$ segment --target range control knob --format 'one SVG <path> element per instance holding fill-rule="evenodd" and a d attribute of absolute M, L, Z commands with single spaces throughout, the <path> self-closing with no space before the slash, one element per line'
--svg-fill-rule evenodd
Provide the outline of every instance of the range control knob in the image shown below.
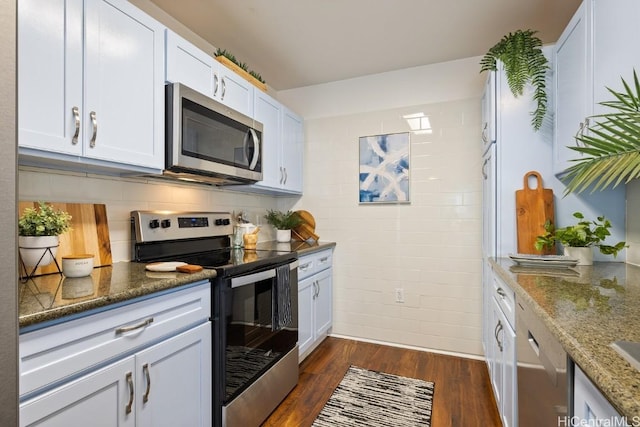
<path fill-rule="evenodd" d="M 163 219 L 161 222 L 161 227 L 164 228 L 169 228 L 171 225 L 171 220 L 169 219 Z"/>
<path fill-rule="evenodd" d="M 154 219 L 150 221 L 149 226 L 151 229 L 155 229 L 159 227 L 160 225 L 159 221 L 158 219 Z"/>
<path fill-rule="evenodd" d="M 223 225 L 223 221 L 225 220 L 219 218 L 217 219 L 215 219 L 214 223 L 216 226 L 220 226 Z"/>
<path fill-rule="evenodd" d="M 230 223 L 230 219 L 227 218 L 222 220 L 222 225 L 229 225 Z"/>

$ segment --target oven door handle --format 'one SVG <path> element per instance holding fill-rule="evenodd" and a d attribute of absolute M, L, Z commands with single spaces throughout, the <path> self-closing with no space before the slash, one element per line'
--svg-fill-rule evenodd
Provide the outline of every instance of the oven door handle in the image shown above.
<path fill-rule="evenodd" d="M 246 285 L 251 284 L 264 280 L 276 277 L 276 269 L 271 269 L 262 272 L 251 274 L 244 276 L 236 277 L 231 279 L 231 288 L 241 287 Z"/>

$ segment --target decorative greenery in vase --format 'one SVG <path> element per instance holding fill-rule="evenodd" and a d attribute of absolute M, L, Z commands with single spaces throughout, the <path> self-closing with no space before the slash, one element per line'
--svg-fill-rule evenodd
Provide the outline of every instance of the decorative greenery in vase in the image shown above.
<path fill-rule="evenodd" d="M 515 97 L 522 96 L 526 83 L 531 83 L 535 89 L 533 98 L 537 103 L 536 109 L 532 114 L 532 125 L 535 131 L 540 130 L 547 109 L 546 78 L 546 73 L 549 68 L 548 61 L 541 50 L 542 42 L 536 35 L 537 31 L 529 30 L 517 30 L 516 32 L 506 35 L 484 55 L 481 61 L 481 71 L 497 70 L 497 59 L 503 63 L 508 84 Z"/>
<path fill-rule="evenodd" d="M 598 247 L 602 254 L 617 256 L 617 253 L 626 247 L 626 242 L 620 242 L 612 246 L 601 244 L 610 234 L 609 229 L 611 225 L 610 221 L 603 216 L 599 216 L 596 221 L 589 221 L 584 219 L 584 215 L 580 212 L 576 212 L 572 215 L 579 220 L 577 224 L 561 228 L 556 228 L 548 219 L 544 226 L 546 233 L 537 237 L 535 244 L 535 249 L 540 250 L 546 247 L 552 247 L 557 241 L 566 247 Z"/>
<path fill-rule="evenodd" d="M 21 236 L 57 236 L 67 231 L 70 227 L 70 222 L 72 218 L 70 214 L 62 210 L 54 210 L 53 206 L 38 201 L 38 208 L 26 208 L 20 217 L 18 223 L 18 234 Z"/>
<path fill-rule="evenodd" d="M 583 154 L 582 158 L 571 160 L 573 165 L 568 168 L 562 180 L 567 183 L 565 194 L 573 192 L 580 192 L 593 185 L 592 191 L 601 190 L 611 185 L 615 187 L 621 183 L 626 183 L 633 179 L 640 178 L 640 84 L 635 69 L 633 73 L 634 83 L 632 87 L 622 78 L 624 91 L 619 92 L 606 87 L 616 100 L 601 103 L 599 104 L 613 109 L 613 112 L 589 117 L 596 120 L 596 125 L 589 127 L 589 133 L 581 132 L 575 139 L 583 145 L 567 146 L 571 149 Z"/>
<path fill-rule="evenodd" d="M 290 230 L 300 225 L 303 221 L 295 212 L 289 211 L 285 212 L 276 210 L 268 210 L 266 215 L 264 217 L 268 223 L 278 230 Z"/>

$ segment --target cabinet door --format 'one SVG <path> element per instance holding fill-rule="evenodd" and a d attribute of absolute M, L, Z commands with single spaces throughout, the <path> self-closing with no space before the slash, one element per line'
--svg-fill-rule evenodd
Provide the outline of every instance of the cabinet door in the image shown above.
<path fill-rule="evenodd" d="M 496 182 L 496 144 L 491 144 L 484 155 L 483 163 L 481 173 L 482 171 L 482 235 L 483 255 L 487 257 L 493 257 L 497 256 L 497 240 L 496 233 L 497 229 L 496 224 L 497 217 L 496 200 L 497 183 Z"/>
<path fill-rule="evenodd" d="M 332 324 L 332 268 L 328 268 L 313 276 L 317 288 L 314 301 L 315 309 L 315 330 L 314 335 L 316 338 L 328 332 Z"/>
<path fill-rule="evenodd" d="M 591 114 L 591 96 L 589 92 L 589 44 L 590 30 L 586 4 L 588 2 L 583 2 L 578 9 L 558 41 L 555 48 L 555 91 L 556 103 L 555 132 L 553 148 L 553 173 L 558 174 L 565 170 L 570 164 L 569 160 L 579 158 L 580 154 L 566 147 L 575 145 L 575 135 L 584 130 L 586 117 Z"/>
<path fill-rule="evenodd" d="M 593 34 L 592 60 L 593 72 L 593 92 L 594 114 L 601 114 L 614 111 L 612 109 L 599 105 L 600 102 L 614 100 L 613 95 L 608 91 L 607 87 L 620 91 L 624 90 L 621 80 L 621 76 L 628 84 L 633 85 L 633 74 L 634 68 L 638 71 L 638 61 L 640 57 L 640 50 L 636 44 L 628 44 L 628 41 L 640 39 L 640 28 L 637 24 L 640 17 L 640 3 L 636 0 L 590 0 L 592 10 Z"/>
<path fill-rule="evenodd" d="M 612 423 L 609 425 L 618 425 L 622 426 L 627 425 L 617 411 L 606 399 L 597 388 L 577 365 L 575 365 L 574 376 L 573 405 L 575 421 L 575 425 L 606 425 L 605 422 Z"/>
<path fill-rule="evenodd" d="M 517 405 L 516 392 L 517 388 L 516 351 L 516 335 L 514 330 L 506 322 L 502 334 L 502 343 L 503 347 L 502 356 L 503 382 L 503 386 L 502 395 L 503 399 L 502 406 L 502 415 L 503 427 L 510 427 L 514 425 L 517 412 Z"/>
<path fill-rule="evenodd" d="M 293 112 L 283 107 L 282 124 L 282 144 L 281 151 L 282 159 L 281 164 L 284 174 L 283 188 L 290 192 L 301 194 L 303 189 L 303 178 L 302 173 L 303 169 L 304 147 L 304 141 L 303 120 Z"/>
<path fill-rule="evenodd" d="M 20 0 L 18 4 L 18 117 L 19 121 L 18 144 L 23 147 L 76 155 L 82 154 L 82 124 L 79 117 L 83 115 L 82 94 L 83 75 L 82 54 L 83 37 L 82 32 L 83 0 Z"/>
<path fill-rule="evenodd" d="M 218 68 L 220 77 L 219 101 L 231 108 L 249 117 L 253 117 L 253 108 L 254 86 L 246 80 L 238 75 L 234 72 L 223 65 L 220 64 Z"/>
<path fill-rule="evenodd" d="M 167 29 L 165 30 L 166 56 L 166 74 L 165 79 L 169 82 L 179 82 L 210 97 L 214 97 L 218 84 L 217 69 L 218 63 L 209 55 L 175 33 Z"/>
<path fill-rule="evenodd" d="M 133 375 L 135 367 L 134 357 L 131 356 L 43 394 L 31 400 L 27 400 L 20 405 L 20 426 L 33 426 L 62 427 L 75 426 L 116 427 L 135 426 L 136 401 L 131 394 L 136 392 Z"/>
<path fill-rule="evenodd" d="M 502 343 L 501 332 L 506 326 L 499 307 L 496 301 L 492 298 L 491 302 L 492 334 L 489 354 L 490 374 L 490 378 L 497 406 L 500 413 L 502 415 L 503 396 L 502 395 L 503 372 L 502 365 Z"/>
<path fill-rule="evenodd" d="M 138 390 L 136 398 L 138 426 L 209 426 L 211 422 L 211 385 L 216 379 L 212 378 L 211 355 L 212 357 L 211 324 L 207 322 L 136 354 L 136 366 Z"/>
<path fill-rule="evenodd" d="M 268 95 L 258 90 L 255 95 L 254 119 L 263 124 L 262 147 L 262 163 L 263 179 L 256 186 L 276 188 L 282 186 L 283 176 L 282 169 L 280 165 L 281 123 L 281 104 Z"/>
<path fill-rule="evenodd" d="M 488 147 L 488 145 L 496 141 L 496 73 L 492 71 L 488 73 L 481 101 L 482 111 L 482 124 L 481 135 L 483 150 L 484 152 Z"/>
<path fill-rule="evenodd" d="M 164 162 L 164 28 L 156 21 L 126 1 L 118 0 L 86 0 L 85 16 L 85 109 L 82 120 L 88 124 L 85 128 L 85 157 L 124 163 L 162 170 Z"/>
<path fill-rule="evenodd" d="M 313 342 L 313 334 L 314 300 L 315 286 L 312 285 L 315 283 L 314 277 L 309 277 L 299 282 L 298 287 L 298 341 L 300 361 L 311 346 Z"/>

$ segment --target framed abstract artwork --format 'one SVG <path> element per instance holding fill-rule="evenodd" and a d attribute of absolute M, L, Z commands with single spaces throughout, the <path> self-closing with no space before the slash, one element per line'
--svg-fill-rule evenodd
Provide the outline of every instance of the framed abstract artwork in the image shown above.
<path fill-rule="evenodd" d="M 409 187 L 410 157 L 410 133 L 399 133 L 359 137 L 359 204 L 382 203 L 410 203 Z"/>

